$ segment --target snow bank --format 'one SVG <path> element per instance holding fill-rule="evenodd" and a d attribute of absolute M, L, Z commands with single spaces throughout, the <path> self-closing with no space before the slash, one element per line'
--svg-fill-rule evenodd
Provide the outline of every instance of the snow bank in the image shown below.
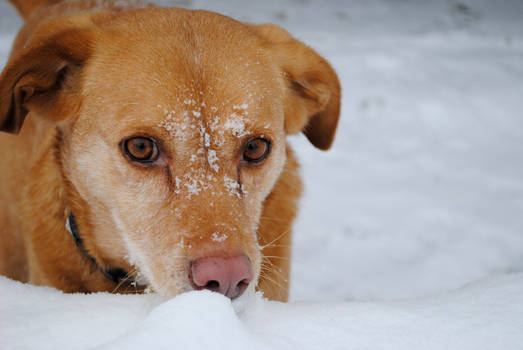
<path fill-rule="evenodd" d="M 494 277 L 474 283 L 456 291 L 429 298 L 391 302 L 281 303 L 264 300 L 259 294 L 246 296 L 233 303 L 219 294 L 205 291 L 184 294 L 163 303 L 156 295 L 64 294 L 51 288 L 26 285 L 0 277 L 0 349 L 173 349 L 301 349 L 439 349 L 504 349 L 523 349 L 523 273 Z"/>

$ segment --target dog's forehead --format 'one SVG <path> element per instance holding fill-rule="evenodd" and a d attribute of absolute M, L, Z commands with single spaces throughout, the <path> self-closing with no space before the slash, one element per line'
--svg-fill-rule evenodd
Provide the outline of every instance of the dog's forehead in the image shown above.
<path fill-rule="evenodd" d="M 86 95 L 94 97 L 98 104 L 103 104 L 104 108 L 125 109 L 112 114 L 136 118 L 147 115 L 148 119 L 174 136 L 179 136 L 203 125 L 211 133 L 219 125 L 227 127 L 237 136 L 243 136 L 247 126 L 259 128 L 280 127 L 284 121 L 277 116 L 282 114 L 281 94 L 282 76 L 274 66 L 261 40 L 246 25 L 223 16 L 202 11 L 191 11 L 170 9 L 165 12 L 141 10 L 110 28 L 97 47 L 96 53 L 88 65 L 85 80 Z M 278 120 L 280 125 L 272 125 Z"/>

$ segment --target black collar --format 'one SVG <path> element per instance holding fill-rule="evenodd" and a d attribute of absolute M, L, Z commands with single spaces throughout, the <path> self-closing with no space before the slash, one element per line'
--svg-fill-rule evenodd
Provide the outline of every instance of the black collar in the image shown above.
<path fill-rule="evenodd" d="M 105 268 L 99 265 L 95 258 L 89 254 L 83 243 L 82 237 L 80 236 L 77 224 L 74 216 L 72 212 L 71 212 L 66 222 L 66 228 L 71 234 L 77 246 L 87 259 L 94 265 L 96 269 L 103 273 L 108 279 L 115 283 L 122 283 L 127 276 L 127 272 L 120 268 Z"/>

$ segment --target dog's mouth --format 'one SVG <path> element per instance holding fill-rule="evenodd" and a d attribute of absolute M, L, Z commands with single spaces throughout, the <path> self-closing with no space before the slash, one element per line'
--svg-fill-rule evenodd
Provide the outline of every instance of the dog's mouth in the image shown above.
<path fill-rule="evenodd" d="M 146 293 L 145 294 L 154 292 L 150 284 L 146 278 L 135 268 L 131 269 L 135 273 L 128 272 L 121 268 L 101 268 L 100 270 L 105 276 L 116 284 L 113 293 L 131 294 L 133 293 L 140 294 Z"/>

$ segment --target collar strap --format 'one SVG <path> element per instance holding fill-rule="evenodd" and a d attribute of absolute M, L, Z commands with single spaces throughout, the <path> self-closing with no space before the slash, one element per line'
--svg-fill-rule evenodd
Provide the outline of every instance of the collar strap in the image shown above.
<path fill-rule="evenodd" d="M 94 257 L 89 254 L 83 243 L 82 237 L 80 236 L 77 224 L 75 218 L 74 214 L 71 212 L 66 221 L 66 227 L 67 231 L 71 234 L 76 244 L 79 249 L 90 262 L 101 272 L 109 279 L 115 283 L 119 283 L 124 280 L 127 274 L 123 269 L 117 268 L 111 268 L 107 269 L 100 266 Z"/>
<path fill-rule="evenodd" d="M 78 227 L 73 213 L 70 213 L 69 217 L 67 219 L 66 223 L 66 227 L 67 231 L 71 234 L 74 239 L 77 246 L 83 250 L 83 241 L 80 236 L 78 231 Z"/>

